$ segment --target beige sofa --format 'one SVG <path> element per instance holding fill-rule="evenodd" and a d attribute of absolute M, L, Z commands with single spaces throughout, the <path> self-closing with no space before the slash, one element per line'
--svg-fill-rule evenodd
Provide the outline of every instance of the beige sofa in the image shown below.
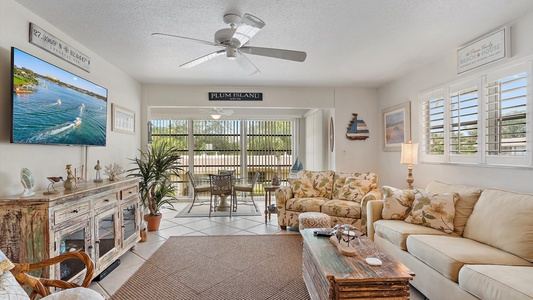
<path fill-rule="evenodd" d="M 374 173 L 348 173 L 329 171 L 310 171 L 304 170 L 298 172 L 297 177 L 289 179 L 290 186 L 283 187 L 275 191 L 278 211 L 278 222 L 280 227 L 285 230 L 287 226 L 299 228 L 298 215 L 305 212 L 321 212 L 330 216 L 334 225 L 338 223 L 351 224 L 364 230 L 366 224 L 365 211 L 365 202 L 369 199 L 381 199 L 381 192 L 378 188 L 378 176 Z"/>
<path fill-rule="evenodd" d="M 533 195 L 490 189 L 482 190 L 478 188 L 454 185 L 433 181 L 428 184 L 425 190 L 435 194 L 455 193 L 459 196 L 455 203 L 455 215 L 453 219 L 453 232 L 448 233 L 429 227 L 408 223 L 403 220 L 383 219 L 383 215 L 394 216 L 389 212 L 391 199 L 369 201 L 367 205 L 367 235 L 381 247 L 404 264 L 416 274 L 411 284 L 430 299 L 533 299 Z"/>

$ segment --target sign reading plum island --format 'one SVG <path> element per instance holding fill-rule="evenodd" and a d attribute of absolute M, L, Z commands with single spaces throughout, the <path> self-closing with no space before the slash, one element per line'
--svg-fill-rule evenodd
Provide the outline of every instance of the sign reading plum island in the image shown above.
<path fill-rule="evenodd" d="M 211 101 L 262 101 L 263 99 L 263 93 L 253 92 L 209 92 L 208 94 L 210 102 Z"/>
<path fill-rule="evenodd" d="M 508 57 L 509 53 L 509 28 L 505 27 L 469 44 L 457 50 L 457 73 L 459 74 L 501 59 Z"/>

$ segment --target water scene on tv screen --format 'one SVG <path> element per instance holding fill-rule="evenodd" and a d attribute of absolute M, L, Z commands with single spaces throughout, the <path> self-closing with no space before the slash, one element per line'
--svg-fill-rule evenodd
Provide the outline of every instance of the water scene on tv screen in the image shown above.
<path fill-rule="evenodd" d="M 14 48 L 13 57 L 13 143 L 20 143 L 82 145 L 88 145 L 105 146 L 106 142 L 107 91 L 106 89 L 50 64 L 24 52 Z"/>

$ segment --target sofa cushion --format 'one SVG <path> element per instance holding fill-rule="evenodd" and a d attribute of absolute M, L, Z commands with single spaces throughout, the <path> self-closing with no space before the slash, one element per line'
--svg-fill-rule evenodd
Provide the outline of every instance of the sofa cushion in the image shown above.
<path fill-rule="evenodd" d="M 365 173 L 348 173 L 338 172 L 334 174 L 333 181 L 334 181 L 332 194 L 332 198 L 335 199 L 348 200 L 360 202 L 363 197 L 371 190 L 377 187 L 377 175 L 371 172 Z"/>
<path fill-rule="evenodd" d="M 466 265 L 459 271 L 459 283 L 460 287 L 472 294 L 481 299 L 508 299 L 519 300 L 526 299 L 530 300 L 533 299 L 533 286 L 530 279 L 533 278 L 533 267 L 502 266 L 494 265 Z"/>
<path fill-rule="evenodd" d="M 298 173 L 298 178 L 294 179 L 289 179 L 289 183 L 290 183 L 293 190 L 294 197 L 300 198 L 307 197 L 323 197 L 331 200 L 332 191 L 333 187 L 333 171 L 310 171 L 304 170 L 299 172 Z"/>
<path fill-rule="evenodd" d="M 12 272 L 8 271 L 1 275 L 0 276 L 0 299 L 19 300 L 26 300 L 30 299 L 25 291 L 19 284 L 11 273 Z"/>
<path fill-rule="evenodd" d="M 420 260 L 454 282 L 458 281 L 459 270 L 466 264 L 484 264 L 505 265 L 528 266 L 533 266 L 533 264 L 517 256 L 490 246 L 463 237 L 444 235 L 410 235 L 407 239 L 407 251 L 412 255 Z"/>
<path fill-rule="evenodd" d="M 375 234 L 376 234 L 402 249 L 403 250 L 407 250 L 406 244 L 406 240 L 409 235 L 420 234 L 447 235 L 443 232 L 432 228 L 407 223 L 401 220 L 379 220 L 373 223 Z"/>
<path fill-rule="evenodd" d="M 410 213 L 412 209 L 415 197 L 413 191 L 408 189 L 403 190 L 388 186 L 382 186 L 383 201 L 382 218 L 388 220 L 404 220 Z"/>
<path fill-rule="evenodd" d="M 452 193 L 438 194 L 422 190 L 413 190 L 415 197 L 412 210 L 411 211 L 405 220 L 405 222 L 416 224 L 441 230 L 447 233 L 453 233 L 453 221 L 455 213 L 455 203 L 458 198 L 458 194 Z"/>
<path fill-rule="evenodd" d="M 335 200 L 330 200 L 324 203 L 321 208 L 321 212 L 325 213 L 331 216 L 354 218 L 359 219 L 361 216 L 361 204 L 357 202 L 352 201 L 333 199 Z"/>
<path fill-rule="evenodd" d="M 292 198 L 286 201 L 286 210 L 300 212 L 321 212 L 321 207 L 328 199 L 320 197 L 311 197 L 309 198 Z"/>
<path fill-rule="evenodd" d="M 438 181 L 431 181 L 427 186 L 425 190 L 440 194 L 445 193 L 459 193 L 459 198 L 455 205 L 454 231 L 462 235 L 464 230 L 465 225 L 467 221 L 473 210 L 474 206 L 478 200 L 481 193 L 481 189 L 473 187 L 463 186 L 443 183 Z"/>
<path fill-rule="evenodd" d="M 60 291 L 52 294 L 43 298 L 43 299 L 48 300 L 104 300 L 105 298 L 97 292 L 89 288 L 79 287 L 75 287 L 77 288 L 72 288 Z"/>
<path fill-rule="evenodd" d="M 463 235 L 468 238 L 475 240 L 512 253 L 533 262 L 533 195 L 490 189 L 482 192 L 466 225 Z"/>

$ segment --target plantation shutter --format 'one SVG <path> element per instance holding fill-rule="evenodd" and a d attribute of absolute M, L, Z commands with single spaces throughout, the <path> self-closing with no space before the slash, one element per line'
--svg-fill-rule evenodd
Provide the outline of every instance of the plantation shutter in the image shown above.
<path fill-rule="evenodd" d="M 422 97 L 422 113 L 421 117 L 422 123 L 422 145 L 423 153 L 425 156 L 425 160 L 435 160 L 428 157 L 430 156 L 442 156 L 442 158 L 436 160 L 441 161 L 443 160 L 445 136 L 444 127 L 444 92 L 438 92 L 427 94 Z"/>
<path fill-rule="evenodd" d="M 527 73 L 521 73 L 508 77 L 487 83 L 486 88 L 486 147 L 486 154 L 492 156 L 526 156 L 526 138 L 527 134 L 526 125 L 527 84 Z"/>
<path fill-rule="evenodd" d="M 449 144 L 450 154 L 455 155 L 475 155 L 478 150 L 478 89 L 477 86 L 455 91 L 451 91 L 450 95 L 449 116 L 450 120 L 449 124 Z"/>

